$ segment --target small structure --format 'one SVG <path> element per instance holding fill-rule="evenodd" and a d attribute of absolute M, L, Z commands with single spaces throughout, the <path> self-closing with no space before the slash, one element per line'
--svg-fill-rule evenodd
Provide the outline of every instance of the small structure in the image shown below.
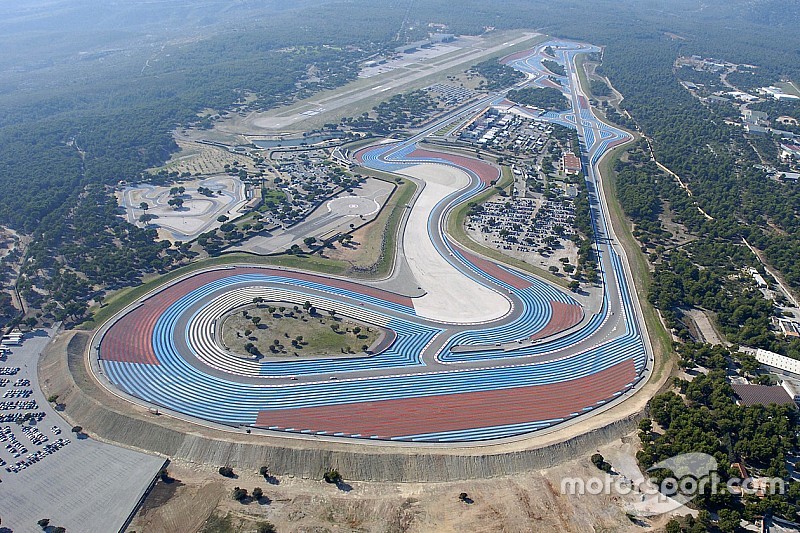
<path fill-rule="evenodd" d="M 784 92 L 780 87 L 770 86 L 759 89 L 761 90 L 758 91 L 765 95 L 773 98 L 777 100 L 782 100 L 786 99 L 795 100 L 800 99 L 800 97 L 793 94 L 788 94 Z"/>
<path fill-rule="evenodd" d="M 751 110 L 752 109 L 745 109 L 742 114 L 743 118 L 746 123 L 755 125 L 763 123 L 768 120 L 768 114 L 764 112 Z"/>
<path fill-rule="evenodd" d="M 711 95 L 707 97 L 706 96 L 705 101 L 710 104 L 722 104 L 730 102 L 730 100 L 726 98 L 719 96 L 713 95 Z"/>
<path fill-rule="evenodd" d="M 795 406 L 794 399 L 782 386 L 752 385 L 733 384 L 732 387 L 738 399 L 737 404 L 742 406 L 763 405 L 777 404 L 778 405 L 790 405 Z"/>
<path fill-rule="evenodd" d="M 430 33 L 429 35 L 431 42 L 436 43 L 447 43 L 455 41 L 456 37 L 454 34 L 446 33 Z"/>
<path fill-rule="evenodd" d="M 793 144 L 781 143 L 781 154 L 782 158 L 786 159 L 792 157 L 800 160 L 800 146 Z"/>
<path fill-rule="evenodd" d="M 564 172 L 569 175 L 574 175 L 580 173 L 582 168 L 580 160 L 574 153 L 570 152 L 566 152 L 563 156 L 563 164 Z"/>
<path fill-rule="evenodd" d="M 262 204 L 263 200 L 261 196 L 255 196 L 246 203 L 243 208 L 241 212 L 248 212 L 258 208 Z"/>
<path fill-rule="evenodd" d="M 744 128 L 747 133 L 755 135 L 767 135 L 768 131 L 765 127 L 753 124 L 745 124 Z"/>
<path fill-rule="evenodd" d="M 780 318 L 776 320 L 777 324 L 776 325 L 782 334 L 788 337 L 800 337 L 800 324 L 790 320 Z"/>
<path fill-rule="evenodd" d="M 768 284 L 761 274 L 754 268 L 750 267 L 747 270 L 750 275 L 756 283 L 757 287 L 764 289 L 768 288 Z"/>
<path fill-rule="evenodd" d="M 786 392 L 796 403 L 800 401 L 800 388 L 797 383 L 789 380 L 782 380 L 781 385 Z"/>
<path fill-rule="evenodd" d="M 788 373 L 800 375 L 800 360 L 793 359 L 768 350 L 758 349 L 755 353 L 756 360 L 763 365 L 777 369 Z"/>

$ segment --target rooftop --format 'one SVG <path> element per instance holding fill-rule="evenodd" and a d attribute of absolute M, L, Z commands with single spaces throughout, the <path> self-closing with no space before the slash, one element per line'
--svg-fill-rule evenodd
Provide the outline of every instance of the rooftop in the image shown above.
<path fill-rule="evenodd" d="M 740 404 L 745 406 L 777 404 L 780 405 L 794 405 L 794 400 L 788 394 L 783 387 L 779 386 L 753 385 L 745 385 L 733 384 L 732 387 L 735 393 L 740 400 Z"/>

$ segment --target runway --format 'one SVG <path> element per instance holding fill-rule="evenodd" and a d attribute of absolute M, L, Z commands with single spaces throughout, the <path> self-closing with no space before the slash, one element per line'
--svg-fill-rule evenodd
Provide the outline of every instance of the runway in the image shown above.
<path fill-rule="evenodd" d="M 622 252 L 606 220 L 606 208 L 594 166 L 609 148 L 626 140 L 628 135 L 596 119 L 576 82 L 574 55 L 598 50 L 588 44 L 553 41 L 505 61 L 530 75 L 527 83 L 543 83 L 543 48 L 551 46 L 567 71 L 562 87 L 574 105 L 571 112 L 550 118 L 577 129 L 583 144 L 599 268 L 603 287 L 602 306 L 589 314 L 570 293 L 533 276 L 461 248 L 445 232 L 447 216 L 454 207 L 490 186 L 500 170 L 487 162 L 455 154 L 420 149 L 417 144 L 446 123 L 481 111 L 490 103 L 504 99 L 504 93 L 494 94 L 438 121 L 405 141 L 369 146 L 353 155 L 358 164 L 408 176 L 423 187 L 409 215 L 399 247 L 425 295 L 413 298 L 346 280 L 315 274 L 252 266 L 209 270 L 182 278 L 122 312 L 99 330 L 91 349 L 99 378 L 131 400 L 157 406 L 179 416 L 233 426 L 318 437 L 421 442 L 470 442 L 513 437 L 554 426 L 615 402 L 644 381 L 652 367 L 652 357 Z M 258 297 L 301 305 L 305 302 L 391 330 L 395 337 L 378 353 L 365 357 L 288 361 L 250 360 L 225 352 L 215 338 L 216 318 Z"/>

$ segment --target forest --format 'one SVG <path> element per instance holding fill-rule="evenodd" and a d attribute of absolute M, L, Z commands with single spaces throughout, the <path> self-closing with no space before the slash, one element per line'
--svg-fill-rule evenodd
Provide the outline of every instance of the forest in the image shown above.
<path fill-rule="evenodd" d="M 365 113 L 357 117 L 348 117 L 342 120 L 342 124 L 354 130 L 384 135 L 399 129 L 417 126 L 430 117 L 438 110 L 437 103 L 426 91 L 416 90 L 405 93 L 398 94 L 379 104 L 372 109 L 372 115 Z"/>
<path fill-rule="evenodd" d="M 566 99 L 561 91 L 557 89 L 549 87 L 542 88 L 532 87 L 527 87 L 522 89 L 509 91 L 507 95 L 508 99 L 516 103 L 550 111 L 558 112 L 570 109 L 570 102 Z"/>
<path fill-rule="evenodd" d="M 525 80 L 525 75 L 521 72 L 501 63 L 496 59 L 492 59 L 479 63 L 471 69 L 484 78 L 479 87 L 491 91 L 503 89 L 511 86 L 520 81 Z"/>
<path fill-rule="evenodd" d="M 645 467 L 682 453 L 698 452 L 709 454 L 717 460 L 719 475 L 723 483 L 739 474 L 731 463 L 746 461 L 751 476 L 788 478 L 785 457 L 797 447 L 797 438 L 794 429 L 798 422 L 798 410 L 790 406 L 768 405 L 739 406 L 735 402 L 736 398 L 723 370 L 713 370 L 706 375 L 698 374 L 690 381 L 678 379 L 675 390 L 656 395 L 651 402 L 651 418 L 640 421 L 639 434 L 644 448 L 636 455 L 639 462 Z M 768 512 L 793 520 L 800 500 L 800 483 L 789 481 L 784 494 L 769 495 L 762 499 L 753 497 L 739 498 L 723 489 L 714 494 L 709 487 L 691 502 L 691 506 L 702 511 L 697 520 L 711 526 L 710 511 L 718 516 L 716 527 L 719 531 L 730 532 L 738 531 L 740 518 L 752 521 Z M 714 355 L 724 359 L 735 356 L 722 348 L 710 349 L 703 344 L 684 347 L 685 352 L 704 351 L 715 351 Z M 706 528 L 694 529 L 684 521 L 682 530 L 687 531 L 706 531 Z M 666 474 L 655 471 L 657 479 Z"/>

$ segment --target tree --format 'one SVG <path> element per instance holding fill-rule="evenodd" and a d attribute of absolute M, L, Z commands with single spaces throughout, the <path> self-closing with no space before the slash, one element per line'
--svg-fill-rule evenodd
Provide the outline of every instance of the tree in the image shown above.
<path fill-rule="evenodd" d="M 141 202 L 139 206 L 141 210 L 146 211 L 149 209 L 149 204 L 146 202 Z"/>
<path fill-rule="evenodd" d="M 741 517 L 737 511 L 725 508 L 726 509 L 720 509 L 718 513 L 719 518 L 717 524 L 720 530 L 726 533 L 732 533 L 738 530 Z"/>
<path fill-rule="evenodd" d="M 594 465 L 599 469 L 607 473 L 611 473 L 611 465 L 605 461 L 603 455 L 596 453 L 591 456 L 591 460 Z"/>
<path fill-rule="evenodd" d="M 219 215 L 221 216 L 217 217 L 217 221 L 223 223 L 228 221 L 229 219 L 230 218 L 225 215 Z"/>
<path fill-rule="evenodd" d="M 82 426 L 78 425 L 72 427 L 71 431 L 76 434 L 79 434 L 83 432 L 83 430 Z"/>
<path fill-rule="evenodd" d="M 234 476 L 234 472 L 232 468 L 228 466 L 221 466 L 218 471 L 220 475 L 231 478 Z"/>
<path fill-rule="evenodd" d="M 578 290 L 580 286 L 580 284 L 577 280 L 573 280 L 569 282 L 568 287 L 570 290 L 574 292 Z"/>
<path fill-rule="evenodd" d="M 337 484 L 342 483 L 343 479 L 339 472 L 335 469 L 331 469 L 324 473 L 323 478 L 325 482 L 333 484 Z"/>
<path fill-rule="evenodd" d="M 48 396 L 47 400 L 49 404 L 50 403 L 56 403 L 59 397 L 59 395 L 55 394 Z"/>
<path fill-rule="evenodd" d="M 266 477 L 269 473 L 268 467 L 267 466 L 263 466 L 259 468 L 259 473 L 262 477 Z"/>
<path fill-rule="evenodd" d="M 258 524 L 256 532 L 259 533 L 276 533 L 276 531 L 275 527 L 272 523 L 268 522 L 262 522 Z"/>
<path fill-rule="evenodd" d="M 50 522 L 50 519 L 47 518 L 43 518 L 37 521 L 37 525 L 38 525 L 43 529 L 47 528 Z"/>
<path fill-rule="evenodd" d="M 259 487 L 255 487 L 252 492 L 252 497 L 256 500 L 260 500 L 263 496 L 263 490 Z"/>
<path fill-rule="evenodd" d="M 241 502 L 247 498 L 248 496 L 248 491 L 245 489 L 239 487 L 235 487 L 233 490 L 232 494 L 232 498 L 237 501 Z"/>
<path fill-rule="evenodd" d="M 251 322 L 256 326 L 261 322 L 261 317 L 255 316 L 251 318 Z"/>

